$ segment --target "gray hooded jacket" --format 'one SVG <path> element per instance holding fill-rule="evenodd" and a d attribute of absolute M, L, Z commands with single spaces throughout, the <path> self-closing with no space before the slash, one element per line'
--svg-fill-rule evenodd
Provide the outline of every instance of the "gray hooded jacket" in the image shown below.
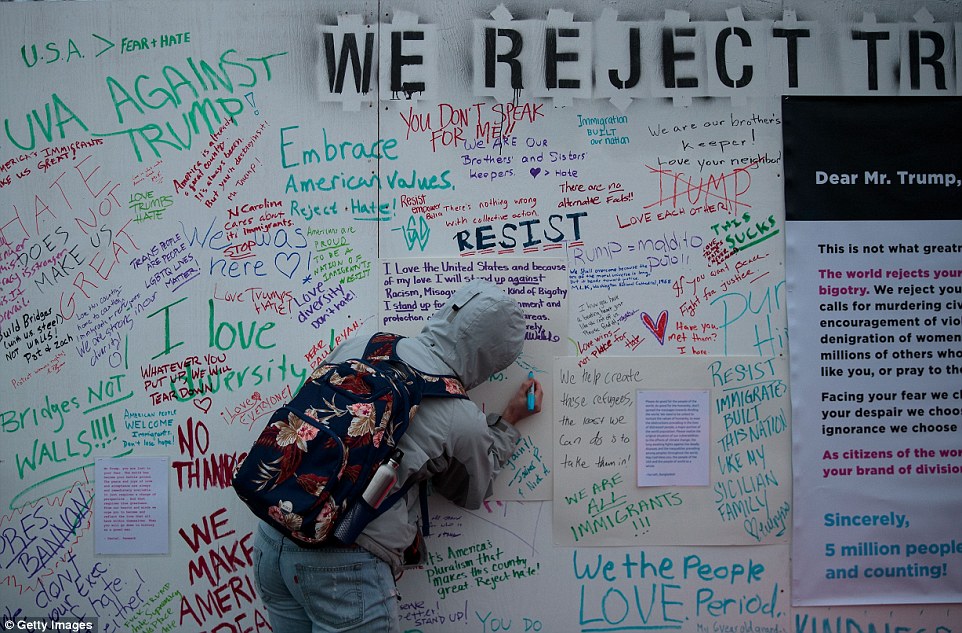
<path fill-rule="evenodd" d="M 498 411 L 486 415 L 470 400 L 429 398 L 424 400 L 398 445 L 404 453 L 396 489 L 412 477 L 416 481 L 431 478 L 433 490 L 460 506 L 475 510 L 491 492 L 492 483 L 514 451 L 520 433 L 501 419 Z M 456 291 L 416 336 L 402 340 L 397 348 L 401 358 L 414 367 L 428 373 L 456 375 L 469 390 L 482 383 L 491 375 L 511 365 L 521 353 L 525 334 L 524 316 L 518 304 L 495 285 L 481 280 L 472 280 Z M 405 498 L 370 524 L 358 538 L 357 544 L 390 564 L 397 574 L 402 568 L 402 553 L 415 539 L 419 509 L 417 486 L 413 486 Z M 366 342 L 365 337 L 354 337 L 334 350 L 325 362 L 337 362 L 361 356 Z"/>

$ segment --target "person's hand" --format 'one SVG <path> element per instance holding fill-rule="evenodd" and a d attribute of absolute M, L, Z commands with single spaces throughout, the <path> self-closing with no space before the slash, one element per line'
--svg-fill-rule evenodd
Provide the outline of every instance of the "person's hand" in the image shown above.
<path fill-rule="evenodd" d="M 509 401 L 506 406 L 501 415 L 502 419 L 513 425 L 525 418 L 533 414 L 541 411 L 542 401 L 544 394 L 541 384 L 537 379 L 531 378 L 526 378 L 525 380 Z M 534 388 L 534 409 L 528 410 L 528 391 L 533 386 Z"/>

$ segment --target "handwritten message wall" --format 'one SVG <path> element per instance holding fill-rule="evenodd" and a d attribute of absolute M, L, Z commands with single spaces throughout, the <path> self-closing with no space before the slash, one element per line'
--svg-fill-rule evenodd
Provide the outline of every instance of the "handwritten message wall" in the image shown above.
<path fill-rule="evenodd" d="M 787 361 L 773 358 L 665 359 L 650 363 L 624 357 L 609 357 L 606 363 L 580 368 L 573 358 L 555 359 L 554 533 L 556 543 L 567 545 L 624 545 L 637 543 L 750 544 L 787 542 L 791 525 L 790 406 L 787 389 Z M 710 452 L 710 486 L 636 486 L 639 459 L 634 417 L 638 390 L 663 390 L 681 384 L 694 389 L 709 390 L 710 440 L 703 450 Z"/>
<path fill-rule="evenodd" d="M 522 307 L 526 326 L 523 352 L 514 364 L 493 375 L 469 394 L 485 411 L 499 413 L 529 373 L 540 379 L 544 392 L 542 411 L 526 419 L 519 429 L 522 434 L 515 453 L 506 465 L 505 475 L 496 480 L 492 496 L 493 500 L 550 500 L 553 491 L 552 456 L 551 370 L 555 356 L 565 353 L 568 342 L 562 338 L 567 329 L 568 273 L 564 260 L 544 258 L 531 259 L 513 258 L 491 259 L 474 258 L 426 259 L 380 259 L 377 286 L 380 293 L 378 320 L 380 329 L 412 336 L 418 333 L 430 317 L 461 285 L 475 278 L 484 279 L 498 285 Z"/>
<path fill-rule="evenodd" d="M 523 355 L 551 389 L 552 415 L 530 425 L 551 434 L 524 439 L 554 482 L 527 473 L 523 501 L 503 501 L 475 514 L 431 507 L 448 526 L 431 538 L 432 564 L 406 573 L 401 586 L 405 631 L 580 631 L 652 626 L 685 631 L 956 630 L 962 617 L 958 606 L 791 610 L 788 548 L 780 535 L 745 529 L 745 518 L 723 520 L 712 488 L 686 492 L 673 529 L 653 515 L 648 531 L 615 549 L 591 534 L 573 545 L 553 545 L 555 533 L 570 533 L 564 498 L 597 484 L 637 493 L 630 464 L 597 471 L 597 460 L 629 459 L 631 450 L 567 446 L 567 454 L 596 468 L 599 479 L 564 483 L 559 461 L 561 367 L 575 374 L 577 392 L 591 400 L 615 392 L 582 378 L 620 369 L 659 376 L 660 389 L 709 388 L 711 363 L 781 366 L 787 350 L 780 94 L 958 94 L 959 5 L 880 2 L 717 5 L 614 1 L 598 7 L 571 2 L 226 2 L 4 3 L 0 8 L 0 335 L 4 357 L 0 377 L 0 613 L 5 616 L 97 617 L 103 631 L 269 631 L 266 613 L 252 581 L 252 517 L 228 489 L 230 475 L 268 417 L 342 339 L 378 330 L 384 292 L 377 276 L 384 260 L 563 262 L 544 279 L 567 315 L 549 314 L 561 351 Z M 166 458 L 169 478 L 169 554 L 97 556 L 95 459 Z M 787 499 L 787 464 L 770 461 L 781 435 L 724 445 L 716 412 L 711 446 L 712 484 L 773 472 L 768 494 Z M 635 417 L 630 405 L 602 400 L 582 415 Z M 748 464 L 748 453 L 763 448 L 765 461 Z M 587 517 L 589 499 L 569 505 Z"/>
<path fill-rule="evenodd" d="M 787 546 L 712 548 L 655 547 L 587 547 L 561 548 L 553 546 L 544 505 L 522 502 L 491 502 L 473 513 L 447 504 L 432 504 L 435 522 L 444 536 L 430 539 L 428 561 L 423 574 L 405 574 L 400 584 L 403 631 L 596 631 L 663 630 L 702 631 L 724 626 L 741 627 L 750 621 L 789 631 L 788 576 L 783 564 Z"/>

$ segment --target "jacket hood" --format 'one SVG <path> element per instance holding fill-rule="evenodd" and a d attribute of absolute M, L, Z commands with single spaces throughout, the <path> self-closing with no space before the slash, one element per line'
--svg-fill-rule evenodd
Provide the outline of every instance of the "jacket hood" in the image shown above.
<path fill-rule="evenodd" d="M 491 375 L 506 368 L 516 360 L 522 351 L 525 333 L 525 320 L 520 306 L 495 284 L 475 278 L 450 296 L 444 306 L 433 315 L 415 339 L 426 346 L 451 368 L 467 389 L 477 386 Z"/>

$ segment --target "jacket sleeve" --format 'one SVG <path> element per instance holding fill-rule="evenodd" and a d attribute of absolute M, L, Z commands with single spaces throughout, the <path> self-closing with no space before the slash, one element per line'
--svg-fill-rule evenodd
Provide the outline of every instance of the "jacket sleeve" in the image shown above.
<path fill-rule="evenodd" d="M 448 446 L 450 457 L 447 468 L 433 478 L 433 488 L 459 506 L 475 510 L 492 493 L 493 483 L 514 451 L 520 434 L 513 426 L 504 422 L 497 414 L 489 415 L 487 419 L 480 412 L 469 424 L 459 425 L 451 434 Z"/>

